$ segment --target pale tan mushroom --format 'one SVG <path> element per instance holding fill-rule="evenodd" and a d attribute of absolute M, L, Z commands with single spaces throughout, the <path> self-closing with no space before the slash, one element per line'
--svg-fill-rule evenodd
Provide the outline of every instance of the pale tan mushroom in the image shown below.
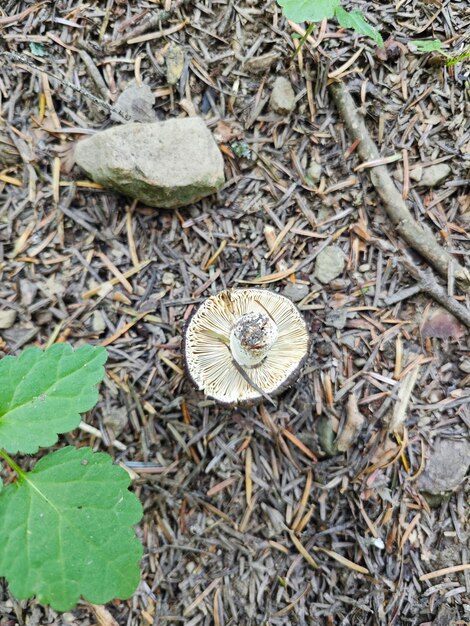
<path fill-rule="evenodd" d="M 187 372 L 197 388 L 216 401 L 226 404 L 237 404 L 256 400 L 279 393 L 293 382 L 308 353 L 309 337 L 305 321 L 298 309 L 288 298 L 268 290 L 249 288 L 222 291 L 203 302 L 190 319 L 185 330 L 184 345 L 184 355 Z"/>

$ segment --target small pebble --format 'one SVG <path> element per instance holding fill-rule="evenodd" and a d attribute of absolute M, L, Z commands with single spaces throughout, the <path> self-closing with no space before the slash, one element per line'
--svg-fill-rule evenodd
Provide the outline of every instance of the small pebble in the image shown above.
<path fill-rule="evenodd" d="M 318 163 L 316 161 L 312 160 L 306 172 L 306 177 L 307 181 L 310 180 L 314 183 L 318 183 L 320 181 L 322 172 L 322 166 Z"/>
<path fill-rule="evenodd" d="M 435 441 L 430 451 L 428 460 L 425 469 L 418 482 L 418 486 L 420 490 L 433 494 L 438 494 L 456 489 L 463 481 L 470 465 L 470 440 L 466 439 L 452 439 L 442 438 Z"/>
<path fill-rule="evenodd" d="M 106 328 L 106 323 L 102 314 L 99 310 L 95 310 L 93 314 L 92 321 L 92 328 L 94 332 L 99 332 L 97 333 L 103 332 Z"/>
<path fill-rule="evenodd" d="M 359 272 L 363 273 L 368 272 L 371 268 L 370 264 L 366 263 L 365 264 L 361 264 L 358 268 Z"/>
<path fill-rule="evenodd" d="M 275 79 L 270 100 L 270 108 L 276 113 L 284 115 L 288 114 L 294 110 L 295 106 L 295 94 L 291 84 L 286 78 L 281 76 Z"/>
<path fill-rule="evenodd" d="M 283 295 L 287 297 L 294 302 L 298 302 L 307 296 L 310 290 L 308 285 L 297 283 L 293 284 L 289 282 L 283 291 Z"/>
<path fill-rule="evenodd" d="M 340 309 L 333 309 L 329 311 L 326 315 L 325 319 L 325 323 L 327 326 L 331 326 L 339 330 L 341 330 L 345 327 L 347 319 L 347 310 L 342 308 Z"/>
<path fill-rule="evenodd" d="M 162 280 L 161 281 L 163 285 L 168 286 L 173 286 L 175 282 L 175 276 L 173 273 L 169 272 L 164 272 L 162 276 Z"/>
<path fill-rule="evenodd" d="M 464 358 L 462 362 L 459 365 L 459 369 L 465 373 L 470 373 L 470 358 Z"/>
<path fill-rule="evenodd" d="M 114 106 L 116 112 L 111 112 L 111 120 L 122 123 L 123 121 L 121 114 L 128 117 L 127 121 L 140 122 L 151 122 L 156 120 L 156 114 L 153 108 L 155 101 L 155 97 L 149 86 L 145 84 L 138 86 L 133 80 L 119 96 Z"/>
<path fill-rule="evenodd" d="M 450 175 L 451 171 L 450 166 L 444 163 L 431 166 L 424 169 L 422 177 L 419 183 L 419 187 L 432 187 L 436 186 L 440 184 Z"/>
<path fill-rule="evenodd" d="M 0 311 L 0 329 L 7 329 L 12 327 L 16 319 L 16 315 L 17 315 L 15 310 L 7 310 L 5 311 Z"/>
<path fill-rule="evenodd" d="M 411 179 L 417 182 L 421 182 L 423 175 L 423 169 L 421 166 L 417 166 L 410 170 L 410 171 L 409 175 Z"/>
<path fill-rule="evenodd" d="M 326 284 L 339 276 L 343 271 L 345 263 L 344 255 L 341 249 L 337 246 L 328 246 L 317 256 L 315 264 L 315 269 L 314 273 L 316 278 L 322 283 Z"/>

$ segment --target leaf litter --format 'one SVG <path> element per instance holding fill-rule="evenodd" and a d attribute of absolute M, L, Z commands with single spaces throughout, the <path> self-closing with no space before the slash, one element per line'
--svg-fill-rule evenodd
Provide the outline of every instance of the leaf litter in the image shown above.
<path fill-rule="evenodd" d="M 145 544 L 141 584 L 132 601 L 110 603 L 108 613 L 118 624 L 259 625 L 317 624 L 410 625 L 431 622 L 447 607 L 457 619 L 469 621 L 470 575 L 468 568 L 468 483 L 431 507 L 414 481 L 424 470 L 436 438 L 469 438 L 469 333 L 444 310 L 433 316 L 435 298 L 443 307 L 449 298 L 468 310 L 468 292 L 453 281 L 452 267 L 443 278 L 429 277 L 427 263 L 398 236 L 368 178 L 377 164 L 361 163 L 357 142 L 347 134 L 328 90 L 332 79 L 342 79 L 365 117 L 368 130 L 411 213 L 461 265 L 468 268 L 468 174 L 470 154 L 468 67 L 462 62 L 448 68 L 439 51 L 414 54 L 412 40 L 434 39 L 446 42 L 445 51 L 463 55 L 467 46 L 468 16 L 462 3 L 343 3 L 347 11 L 367 9 L 367 17 L 386 39 L 384 49 L 333 22 L 319 24 L 294 54 L 307 25 L 288 25 L 276 3 L 247 1 L 95 2 L 86 6 L 71 1 L 30 3 L 6 0 L 1 7 L 2 55 L 0 127 L 0 308 L 15 313 L 13 326 L 0 329 L 0 351 L 14 355 L 27 345 L 66 341 L 107 345 L 110 356 L 100 404 L 85 421 L 93 428 L 60 437 L 59 447 L 69 442 L 108 451 L 130 472 L 146 513 L 140 531 Z M 289 284 L 307 285 L 309 292 L 298 304 L 308 319 L 313 338 L 311 358 L 295 386 L 270 405 L 229 410 L 215 406 L 193 391 L 183 374 L 180 342 L 185 321 L 203 297 L 246 282 L 281 291 Z M 73 142 L 109 125 L 119 96 L 131 82 L 151 87 L 157 119 L 196 113 L 204 118 L 217 137 L 226 162 L 226 184 L 218 196 L 177 211 L 156 211 L 103 190 L 72 166 Z M 1 624 L 90 624 L 103 619 L 84 604 L 65 616 L 31 603 L 17 603 L 2 582 L 0 601 Z M 315 257 L 332 243 L 341 248 L 347 261 L 342 274 L 324 286 L 314 277 Z M 272 84 L 279 74 L 289 79 L 296 95 L 296 110 L 288 117 L 273 114 L 268 105 Z M 441 163 L 451 165 L 451 175 L 436 188 L 418 188 L 410 173 Z M 186 55 L 168 82 L 167 53 L 177 45 Z M 125 407 L 128 419 L 117 441 L 108 417 Z M 321 163 L 320 179 L 309 184 L 305 175 L 313 158 Z M 347 310 L 342 329 L 324 323 L 334 311 Z M 400 431 L 388 432 L 393 415 Z"/>

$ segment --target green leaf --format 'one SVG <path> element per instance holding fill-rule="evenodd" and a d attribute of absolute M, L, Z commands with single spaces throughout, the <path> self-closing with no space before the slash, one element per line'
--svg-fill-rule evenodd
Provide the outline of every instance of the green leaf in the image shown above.
<path fill-rule="evenodd" d="M 139 583 L 139 564 L 142 554 L 142 548 L 132 528 L 142 517 L 142 508 L 137 497 L 128 490 L 130 479 L 125 470 L 113 464 L 110 456 L 103 453 L 93 453 L 91 449 L 66 447 L 41 459 L 30 473 L 23 474 L 17 482 L 5 487 L 0 493 L 0 576 L 7 578 L 12 594 L 19 599 L 27 599 L 35 595 L 39 602 L 50 605 L 59 612 L 71 609 L 81 596 L 94 604 L 103 604 L 114 598 L 129 598 Z"/>
<path fill-rule="evenodd" d="M 346 28 L 351 28 L 357 32 L 358 34 L 367 36 L 376 42 L 380 46 L 384 45 L 383 39 L 380 33 L 366 21 L 361 11 L 357 11 L 348 12 L 340 6 L 335 9 L 335 14 L 341 27 Z"/>
<path fill-rule="evenodd" d="M 278 4 L 282 7 L 285 17 L 289 20 L 298 23 L 306 21 L 313 22 L 319 22 L 326 18 L 330 18 L 334 16 L 336 8 L 340 6 L 340 0 L 277 0 Z"/>
<path fill-rule="evenodd" d="M 10 452 L 35 453 L 39 447 L 47 447 L 56 443 L 58 433 L 67 432 L 77 427 L 80 421 L 80 414 L 92 408 L 98 400 L 98 392 L 96 386 L 104 376 L 104 364 L 108 355 L 103 348 L 86 345 L 74 350 L 67 344 L 56 344 L 44 351 L 34 347 L 26 349 L 17 357 L 7 356 L 0 361 L 0 447 Z"/>
<path fill-rule="evenodd" d="M 36 56 L 43 57 L 47 54 L 45 49 L 43 45 L 39 43 L 34 42 L 30 42 L 29 45 L 32 54 Z"/>
<path fill-rule="evenodd" d="M 431 40 L 410 40 L 409 45 L 414 48 L 418 52 L 427 53 L 425 52 L 442 51 L 442 41 L 435 39 Z"/>

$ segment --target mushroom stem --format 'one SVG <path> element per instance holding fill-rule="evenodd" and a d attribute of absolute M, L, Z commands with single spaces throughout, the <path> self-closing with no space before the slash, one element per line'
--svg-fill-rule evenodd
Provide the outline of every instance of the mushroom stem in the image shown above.
<path fill-rule="evenodd" d="M 230 347 L 234 360 L 239 364 L 246 367 L 253 367 L 261 363 L 278 337 L 277 327 L 275 323 L 267 314 L 263 313 L 254 312 L 242 315 L 237 321 L 231 330 L 230 339 Z"/>

